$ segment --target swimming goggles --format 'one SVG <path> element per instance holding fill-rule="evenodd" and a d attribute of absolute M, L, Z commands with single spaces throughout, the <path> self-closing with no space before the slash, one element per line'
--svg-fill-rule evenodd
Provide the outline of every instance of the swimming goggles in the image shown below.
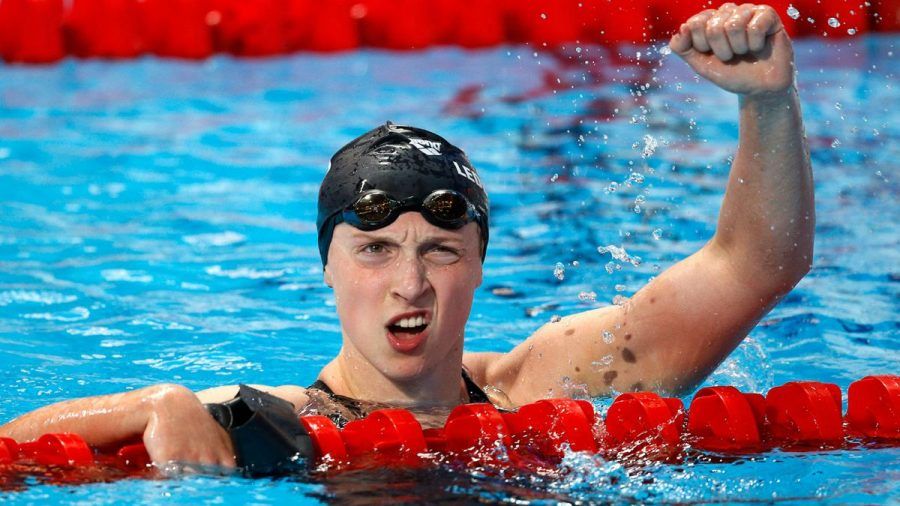
<path fill-rule="evenodd" d="M 475 206 L 462 194 L 454 190 L 443 189 L 434 191 L 421 201 L 415 197 L 399 200 L 394 198 L 382 190 L 370 190 L 361 195 L 353 204 L 343 210 L 342 215 L 343 221 L 361 230 L 368 231 L 382 228 L 392 224 L 403 211 L 419 211 L 430 224 L 447 229 L 458 229 L 472 221 L 482 222 L 483 218 Z"/>

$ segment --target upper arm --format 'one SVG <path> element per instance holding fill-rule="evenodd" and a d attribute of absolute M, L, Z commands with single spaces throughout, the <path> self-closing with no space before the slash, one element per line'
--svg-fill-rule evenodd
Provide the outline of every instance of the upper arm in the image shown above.
<path fill-rule="evenodd" d="M 561 390 L 566 376 L 575 384 L 586 384 L 590 395 L 602 395 L 612 391 L 655 390 L 678 393 L 688 390 L 704 379 L 740 342 L 756 323 L 789 288 L 773 289 L 773 283 L 751 280 L 733 265 L 729 256 L 712 242 L 699 251 L 666 271 L 639 291 L 624 304 L 571 315 L 558 322 L 546 324 L 525 341 L 487 366 L 487 383 L 496 384 L 518 403 L 549 397 L 564 397 L 571 393 Z"/>
<path fill-rule="evenodd" d="M 274 387 L 263 385 L 248 385 L 254 388 L 266 392 L 292 403 L 295 409 L 299 409 L 307 403 L 308 399 L 305 388 L 293 385 L 285 385 Z M 230 385 L 211 388 L 196 392 L 196 395 L 201 402 L 206 403 L 221 403 L 229 400 L 233 398 L 237 395 L 239 387 L 236 385 Z"/>

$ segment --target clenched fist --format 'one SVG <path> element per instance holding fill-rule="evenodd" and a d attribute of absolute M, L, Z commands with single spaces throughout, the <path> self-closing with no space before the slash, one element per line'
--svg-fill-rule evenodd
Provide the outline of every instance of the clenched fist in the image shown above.
<path fill-rule="evenodd" d="M 726 90 L 743 95 L 762 95 L 782 92 L 792 87 L 794 69 L 791 43 L 777 14 L 773 8 L 765 5 L 727 3 L 716 9 L 707 9 L 689 18 L 669 42 L 669 47 L 686 61 L 697 73 Z"/>

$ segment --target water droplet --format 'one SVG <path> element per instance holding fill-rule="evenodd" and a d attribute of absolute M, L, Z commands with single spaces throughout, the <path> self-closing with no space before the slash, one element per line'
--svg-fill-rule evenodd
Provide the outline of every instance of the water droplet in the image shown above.
<path fill-rule="evenodd" d="M 627 289 L 626 285 L 622 284 L 616 284 L 614 287 L 615 291 L 620 292 L 621 292 Z"/>
<path fill-rule="evenodd" d="M 578 294 L 578 296 L 579 300 L 583 302 L 594 302 L 596 299 L 596 293 L 592 291 L 588 292 L 587 291 L 583 291 Z"/>
<path fill-rule="evenodd" d="M 576 47 L 575 49 L 576 53 L 580 53 L 582 52 L 582 48 L 580 47 Z"/>
<path fill-rule="evenodd" d="M 545 20 L 547 19 L 547 15 L 545 13 L 541 13 L 540 15 L 541 19 Z"/>
<path fill-rule="evenodd" d="M 595 369 L 604 369 L 609 367 L 612 363 L 614 359 L 612 355 L 605 355 L 600 359 L 591 363 L 592 367 Z"/>
<path fill-rule="evenodd" d="M 602 333 L 602 338 L 604 342 L 604 343 L 608 344 L 612 343 L 615 337 L 613 333 L 605 329 Z"/>
<path fill-rule="evenodd" d="M 840 146 L 841 144 L 841 143 L 838 139 L 834 139 L 831 144 L 830 146 L 833 148 L 836 148 Z"/>
<path fill-rule="evenodd" d="M 563 263 L 557 262 L 554 268 L 553 275 L 560 281 L 564 280 L 565 276 L 565 267 Z"/>
<path fill-rule="evenodd" d="M 672 51 L 671 50 L 668 46 L 669 45 L 664 45 L 659 51 L 659 52 L 662 56 L 666 56 L 670 55 Z"/>
<path fill-rule="evenodd" d="M 629 181 L 639 184 L 643 183 L 645 178 L 644 175 L 637 172 L 632 172 L 629 176 Z"/>
<path fill-rule="evenodd" d="M 828 19 L 828 25 L 833 28 L 838 28 L 840 25 L 840 21 L 833 17 Z"/>
<path fill-rule="evenodd" d="M 841 103 L 837 102 L 834 105 L 835 109 L 838 110 L 842 110 L 842 106 Z"/>
<path fill-rule="evenodd" d="M 550 180 L 551 182 L 555 182 L 558 181 L 559 177 L 559 173 L 555 173 L 551 176 Z"/>
<path fill-rule="evenodd" d="M 628 302 L 629 298 L 621 295 L 615 295 L 612 300 L 612 303 L 618 306 L 622 306 L 626 304 Z"/>
<path fill-rule="evenodd" d="M 795 20 L 799 18 L 800 14 L 799 10 L 795 7 L 793 5 L 789 5 L 788 9 L 787 10 L 787 14 L 790 18 L 795 19 Z"/>
<path fill-rule="evenodd" d="M 652 231 L 652 235 L 655 240 L 660 240 L 662 236 L 662 229 L 658 228 Z"/>
<path fill-rule="evenodd" d="M 561 316 L 557 315 L 552 315 L 550 319 L 550 323 L 556 323 L 560 321 L 561 320 Z"/>
<path fill-rule="evenodd" d="M 648 134 L 643 136 L 644 146 L 642 152 L 642 158 L 648 158 L 653 155 L 658 147 L 658 143 L 657 139 L 652 136 Z"/>
<path fill-rule="evenodd" d="M 853 28 L 851 28 L 847 30 L 847 33 L 850 35 L 855 35 L 857 32 L 857 30 Z"/>
<path fill-rule="evenodd" d="M 606 190 L 608 193 L 612 193 L 616 192 L 619 186 L 620 185 L 616 182 L 611 182 L 608 186 Z"/>

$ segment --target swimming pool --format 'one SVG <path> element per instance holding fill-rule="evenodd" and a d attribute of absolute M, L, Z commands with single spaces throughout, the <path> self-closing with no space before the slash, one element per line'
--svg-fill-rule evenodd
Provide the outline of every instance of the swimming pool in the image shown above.
<path fill-rule="evenodd" d="M 196 389 L 239 382 L 308 384 L 339 348 L 339 330 L 329 290 L 323 284 L 314 235 L 316 189 L 331 153 L 350 138 L 388 119 L 432 128 L 469 152 L 492 196 L 493 228 L 483 287 L 478 292 L 465 343 L 470 351 L 505 351 L 549 319 L 626 298 L 657 273 L 700 246 L 711 235 L 736 137 L 737 99 L 695 79 L 686 66 L 670 57 L 660 67 L 657 49 L 637 46 L 614 51 L 588 46 L 550 54 L 522 47 L 469 52 L 448 48 L 401 54 L 367 51 L 330 56 L 305 54 L 255 61 L 219 57 L 198 64 L 146 58 L 128 62 L 68 61 L 53 67 L 0 67 L 0 389 L 0 421 L 54 401 L 174 381 Z M 870 36 L 837 43 L 797 41 L 799 79 L 816 178 L 818 227 L 814 270 L 707 381 L 757 392 L 796 378 L 835 382 L 842 387 L 867 374 L 896 373 L 900 364 L 898 158 L 897 36 Z M 164 481 L 130 481 L 72 487 L 36 486 L 2 497 L 13 502 L 239 502 L 419 500 L 678 502 L 780 500 L 882 503 L 900 498 L 900 448 L 802 453 L 777 452 L 733 461 L 660 464 L 634 469 L 575 455 L 566 463 L 574 470 L 559 479 L 524 476 L 515 481 L 453 471 L 349 473 L 325 482 L 314 479 L 251 480 L 192 476 Z M 611 245 L 624 248 L 627 257 L 597 251 Z M 561 392 L 578 395 L 578 385 L 560 385 Z"/>

